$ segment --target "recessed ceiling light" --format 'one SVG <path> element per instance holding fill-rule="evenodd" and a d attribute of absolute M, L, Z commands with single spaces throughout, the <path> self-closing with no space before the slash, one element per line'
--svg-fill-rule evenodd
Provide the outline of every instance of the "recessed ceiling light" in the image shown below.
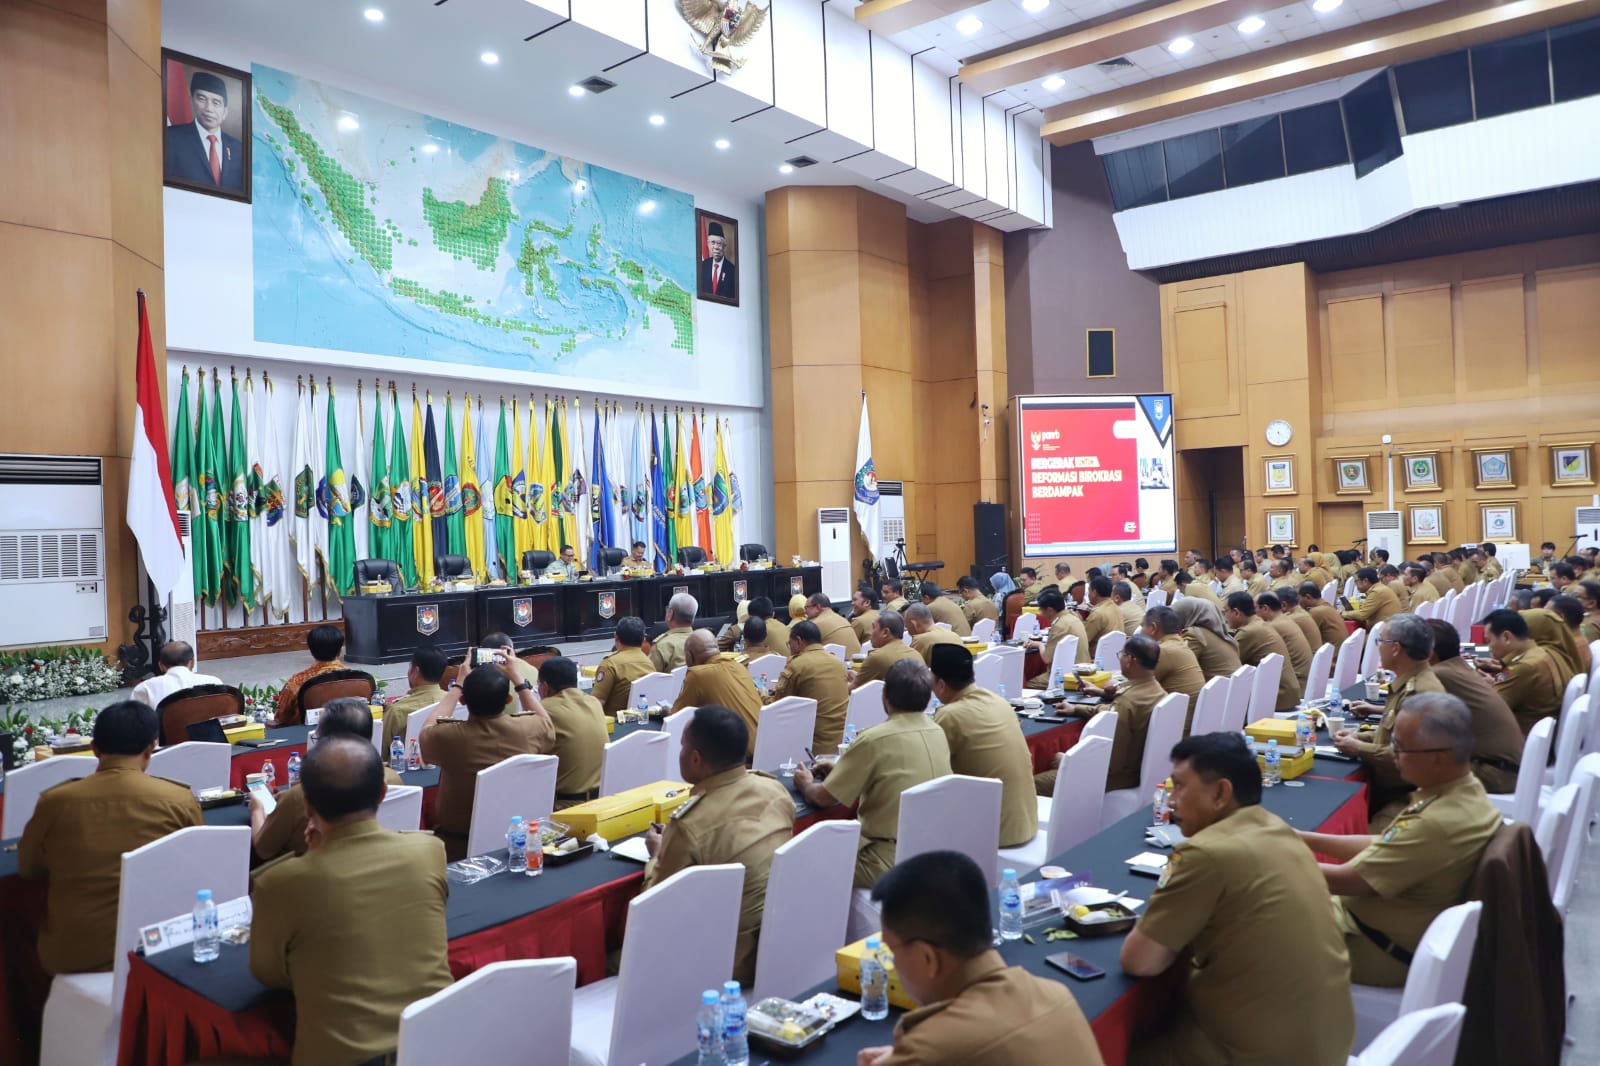
<path fill-rule="evenodd" d="M 780 173 L 785 175 L 793 173 L 795 168 L 792 164 L 784 163 L 778 168 Z"/>
<path fill-rule="evenodd" d="M 358 130 L 359 126 L 358 120 L 353 115 L 345 114 L 338 119 L 337 125 L 340 130 L 348 132 Z"/>
<path fill-rule="evenodd" d="M 1189 38 L 1183 36 L 1172 41 L 1166 46 L 1168 51 L 1172 54 L 1178 56 L 1184 55 L 1194 48 L 1194 42 Z"/>
<path fill-rule="evenodd" d="M 1066 80 L 1060 75 L 1053 75 L 1041 82 L 1041 87 L 1047 91 L 1054 92 L 1063 88 L 1066 84 Z"/>
<path fill-rule="evenodd" d="M 1037 13 L 1042 11 L 1049 6 L 1050 0 L 1022 0 L 1021 7 L 1026 11 L 1030 13 Z"/>
<path fill-rule="evenodd" d="M 639 206 L 640 213 L 645 214 L 652 214 L 656 209 L 657 205 L 656 201 L 647 199 L 641 202 Z"/>
<path fill-rule="evenodd" d="M 422 147 L 422 151 L 429 154 L 433 154 L 438 152 L 439 148 L 436 143 L 429 142 L 424 144 Z"/>
<path fill-rule="evenodd" d="M 485 65 L 492 66 L 498 64 L 499 60 L 498 54 L 491 51 L 485 51 L 480 56 L 481 62 Z"/>
<path fill-rule="evenodd" d="M 714 141 L 714 147 L 720 150 L 726 150 L 731 146 L 729 140 L 725 138 L 719 138 Z"/>
<path fill-rule="evenodd" d="M 1265 20 L 1258 16 L 1250 16 L 1237 25 L 1236 30 L 1243 35 L 1252 35 L 1260 31 L 1266 24 Z"/>
<path fill-rule="evenodd" d="M 1314 0 L 1312 7 L 1316 12 L 1325 14 L 1333 11 L 1341 6 L 1343 0 Z"/>
<path fill-rule="evenodd" d="M 384 19 L 384 12 L 380 9 L 373 7 L 369 7 L 364 10 L 363 15 L 366 20 L 373 23 L 381 23 Z"/>
<path fill-rule="evenodd" d="M 650 125 L 657 127 L 663 126 L 666 122 L 664 115 L 658 113 L 656 114 L 651 114 L 648 119 Z"/>
<path fill-rule="evenodd" d="M 567 90 L 568 95 L 575 98 L 580 98 L 586 95 L 586 90 L 580 85 L 575 84 L 569 86 Z"/>
<path fill-rule="evenodd" d="M 960 19 L 956 24 L 956 29 L 965 36 L 971 36 L 980 31 L 983 27 L 983 22 L 975 16 L 969 15 Z"/>

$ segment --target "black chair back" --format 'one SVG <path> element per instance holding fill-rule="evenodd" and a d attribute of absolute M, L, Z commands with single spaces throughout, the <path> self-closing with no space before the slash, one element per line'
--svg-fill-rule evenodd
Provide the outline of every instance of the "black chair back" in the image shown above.
<path fill-rule="evenodd" d="M 603 548 L 601 554 L 602 565 L 608 568 L 616 568 L 621 566 L 627 554 L 622 548 Z"/>
<path fill-rule="evenodd" d="M 748 562 L 755 562 L 767 556 L 767 546 L 757 543 L 747 543 L 740 546 L 739 553 L 741 560 Z"/>
<path fill-rule="evenodd" d="M 678 560 L 681 565 L 687 567 L 696 567 L 702 564 L 706 558 L 705 552 L 697 546 L 690 545 L 678 549 Z"/>
<path fill-rule="evenodd" d="M 463 555 L 446 555 L 436 557 L 435 564 L 436 575 L 445 580 L 467 576 L 471 573 L 470 563 L 467 557 Z"/>
<path fill-rule="evenodd" d="M 370 558 L 355 561 L 354 568 L 355 585 L 359 585 L 387 582 L 397 590 L 405 587 L 401 568 L 392 560 L 380 558 Z"/>
<path fill-rule="evenodd" d="M 522 559 L 522 569 L 536 573 L 541 573 L 549 567 L 555 560 L 555 555 L 549 551 L 541 550 L 530 550 L 524 552 Z"/>

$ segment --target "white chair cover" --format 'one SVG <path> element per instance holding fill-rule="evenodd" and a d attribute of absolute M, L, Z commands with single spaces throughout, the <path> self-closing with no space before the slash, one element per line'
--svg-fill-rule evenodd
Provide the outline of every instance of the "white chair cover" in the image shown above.
<path fill-rule="evenodd" d="M 669 755 L 676 755 L 671 749 L 671 739 L 663 732 L 640 730 L 605 744 L 599 788 L 601 796 L 608 796 L 639 786 L 663 780 L 660 775 Z"/>
<path fill-rule="evenodd" d="M 683 734 L 693 717 L 696 707 L 687 706 L 666 717 L 662 723 L 662 732 L 668 739 L 667 747 L 662 754 L 664 760 L 660 780 L 678 780 L 681 776 L 678 763 Z"/>
<path fill-rule="evenodd" d="M 577 1066 L 629 1066 L 668 1063 L 694 1050 L 694 1020 L 703 990 L 721 987 L 731 974 L 744 877 L 742 864 L 691 866 L 630 901 L 618 977 L 601 980 L 576 990 L 573 1000 L 571 1062 Z M 514 1027 L 526 1040 L 528 1028 L 520 1023 Z"/>
<path fill-rule="evenodd" d="M 660 705 L 670 707 L 676 700 L 683 684 L 683 677 L 675 673 L 658 673 L 645 674 L 631 683 L 629 697 L 631 706 L 636 709 L 642 698 L 649 706 Z"/>
<path fill-rule="evenodd" d="M 1366 630 L 1358 629 L 1345 638 L 1336 655 L 1334 673 L 1337 686 L 1341 693 L 1355 683 L 1360 676 L 1360 662 L 1366 639 Z"/>
<path fill-rule="evenodd" d="M 1190 732 L 1193 736 L 1223 731 L 1231 683 L 1230 678 L 1216 677 L 1206 682 L 1196 700 L 1196 707 L 1192 719 Z"/>
<path fill-rule="evenodd" d="M 770 653 L 751 660 L 746 664 L 752 680 L 759 686 L 763 675 L 767 678 L 769 685 L 776 683 L 787 662 L 785 657 L 776 653 Z"/>
<path fill-rule="evenodd" d="M 1248 723 L 1254 678 L 1257 668 L 1249 664 L 1243 664 L 1230 677 L 1230 684 L 1221 732 L 1242 732 Z"/>
<path fill-rule="evenodd" d="M 752 769 L 776 772 L 784 762 L 803 762 L 805 749 L 810 746 L 814 737 L 817 701 L 810 698 L 791 696 L 776 701 L 764 707 L 760 715 L 752 762 Z"/>
<path fill-rule="evenodd" d="M 1083 738 L 1063 756 L 1048 812 L 1038 834 L 1028 843 L 1015 848 L 1001 849 L 999 855 L 1000 868 L 1014 868 L 1020 873 L 1033 870 L 1069 850 L 1098 832 L 1112 747 L 1111 741 L 1096 736 Z"/>
<path fill-rule="evenodd" d="M 1368 630 L 1361 657 L 1359 671 L 1359 676 L 1363 678 L 1370 677 L 1381 665 L 1379 654 L 1381 638 L 1386 627 L 1386 622 L 1377 622 Z"/>
<path fill-rule="evenodd" d="M 377 813 L 377 820 L 384 828 L 396 831 L 413 831 L 421 829 L 423 790 L 420 786 L 401 786 L 388 787 Z"/>
<path fill-rule="evenodd" d="M 996 626 L 996 620 L 987 618 L 982 618 L 972 625 L 971 635 L 974 640 L 986 643 L 992 641 Z"/>
<path fill-rule="evenodd" d="M 1002 786 L 998 779 L 951 774 L 902 791 L 897 836 L 896 857 L 898 862 L 925 852 L 937 850 L 955 850 L 967 855 L 975 861 L 991 886 L 998 883 L 998 848 Z"/>
<path fill-rule="evenodd" d="M 1026 612 L 1019 615 L 1013 628 L 1012 639 L 1019 640 L 1040 632 L 1039 618 L 1036 614 Z"/>
<path fill-rule="evenodd" d="M 1277 709 L 1277 702 L 1282 671 L 1284 667 L 1284 656 L 1275 652 L 1265 656 L 1257 666 L 1253 677 L 1246 723 L 1272 717 Z"/>
<path fill-rule="evenodd" d="M 1570 678 L 1564 690 L 1561 707 L 1561 715 L 1565 714 L 1576 700 L 1588 691 L 1588 675 L 1577 674 Z"/>
<path fill-rule="evenodd" d="M 227 788 L 230 777 L 232 749 L 228 743 L 187 741 L 157 751 L 152 757 L 147 771 L 150 775 L 164 778 L 187 785 L 197 794 L 204 788 Z"/>
<path fill-rule="evenodd" d="M 770 996 L 795 998 L 836 972 L 835 952 L 844 942 L 860 833 L 859 823 L 852 820 L 820 821 L 778 848 L 769 873 L 757 954 L 754 990 L 745 990 L 751 1003 Z"/>
<path fill-rule="evenodd" d="M 880 679 L 864 683 L 851 691 L 847 713 L 847 723 L 855 725 L 858 732 L 880 723 L 886 720 L 886 713 L 883 708 L 882 693 L 884 682 Z"/>
<path fill-rule="evenodd" d="M 1460 641 L 1465 643 L 1471 641 L 1471 627 L 1474 620 L 1474 610 L 1477 597 L 1470 591 L 1458 597 L 1452 606 L 1448 621 L 1456 630 Z"/>
<path fill-rule="evenodd" d="M 1107 792 L 1102 807 L 1100 825 L 1103 829 L 1132 814 L 1142 805 L 1150 802 L 1155 787 L 1170 775 L 1172 766 L 1170 751 L 1181 738 L 1187 707 L 1186 698 L 1180 693 L 1172 693 L 1158 702 L 1152 712 L 1141 763 L 1140 785 L 1132 789 L 1120 789 Z"/>
<path fill-rule="evenodd" d="M 987 654 L 998 658 L 1002 664 L 1001 677 L 1008 694 L 1013 697 L 1022 694 L 1025 687 L 1025 665 L 1026 653 L 1019 647 L 1003 645 L 994 645 Z"/>
<path fill-rule="evenodd" d="M 1337 605 L 1338 597 L 1338 587 L 1336 581 L 1329 581 L 1323 587 L 1321 591 L 1321 596 L 1324 601 L 1331 605 Z"/>
<path fill-rule="evenodd" d="M 1520 761 L 1515 790 L 1511 795 L 1490 794 L 1489 799 L 1507 820 L 1528 825 L 1532 828 L 1538 810 L 1549 751 L 1555 731 L 1556 721 L 1551 718 L 1545 718 L 1534 725 L 1526 739 Z"/>
<path fill-rule="evenodd" d="M 1415 607 L 1413 612 L 1419 617 L 1425 619 L 1434 619 L 1438 601 L 1427 601 Z"/>
<path fill-rule="evenodd" d="M 432 704 L 407 715 L 406 727 L 404 740 L 408 757 L 413 741 L 418 740 L 423 724 L 438 704 Z M 455 720 L 466 720 L 468 713 L 465 703 L 460 702 L 448 717 Z M 380 750 L 380 755 L 387 765 L 388 753 Z M 375 729 L 375 733 L 381 734 L 381 729 Z M 381 745 L 381 737 L 376 743 Z"/>
<path fill-rule="evenodd" d="M 1119 658 L 1127 639 L 1126 634 L 1120 630 L 1115 630 L 1101 635 L 1096 647 L 1095 660 L 1103 669 L 1115 672 L 1118 668 Z"/>
<path fill-rule="evenodd" d="M 512 815 L 520 815 L 526 820 L 548 818 L 553 810 L 558 761 L 555 755 L 522 754 L 510 757 L 478 772 L 475 781 L 474 804 L 469 828 L 468 856 L 476 856 L 504 847 L 505 835 Z"/>
<path fill-rule="evenodd" d="M 1003 671 L 1004 664 L 1001 659 L 989 653 L 978 655 L 973 664 L 975 683 L 981 688 L 998 693 L 1004 684 Z M 1007 697 L 1014 697 L 1019 694 L 1008 689 L 1006 693 Z"/>
<path fill-rule="evenodd" d="M 1571 902 L 1572 894 L 1590 837 L 1590 829 L 1596 821 L 1596 808 L 1600 798 L 1600 753 L 1590 753 L 1581 758 L 1574 772 L 1572 782 L 1580 789 L 1569 827 L 1570 836 L 1565 846 L 1564 858 L 1559 869 L 1550 871 L 1553 902 L 1564 919 Z"/>
<path fill-rule="evenodd" d="M 21 836 L 37 805 L 38 797 L 47 789 L 67 781 L 87 776 L 95 771 L 98 762 L 93 756 L 56 756 L 23 766 L 6 774 L 3 811 L 0 811 L 0 839 L 14 839 Z"/>
<path fill-rule="evenodd" d="M 824 650 L 832 655 L 842 663 L 846 663 L 848 666 L 849 656 L 844 645 L 834 643 L 824 644 Z"/>
<path fill-rule="evenodd" d="M 1359 590 L 1357 586 L 1356 579 L 1352 576 L 1345 580 L 1343 588 L 1343 595 L 1348 598 L 1354 598 Z"/>
<path fill-rule="evenodd" d="M 1303 696 L 1307 702 L 1324 697 L 1330 675 L 1335 650 L 1333 645 L 1324 643 L 1320 645 L 1314 653 Z"/>
<path fill-rule="evenodd" d="M 1376 1040 L 1381 1032 L 1399 1017 L 1441 1005 L 1459 1003 L 1462 997 L 1479 925 L 1483 903 L 1474 901 L 1451 907 L 1439 913 L 1430 924 L 1418 946 L 1403 989 L 1385 988 L 1352 984 L 1351 993 L 1356 1015 L 1356 1046 L 1365 1046 Z"/>
<path fill-rule="evenodd" d="M 1103 710 L 1096 713 L 1088 722 L 1080 735 L 1080 739 L 1097 736 L 1114 742 L 1116 728 L 1117 716 L 1115 712 L 1110 710 Z"/>
<path fill-rule="evenodd" d="M 1386 1029 L 1359 1055 L 1350 1059 L 1350 1066 L 1453 1066 L 1466 1012 L 1461 1004 L 1448 1004 L 1400 1017 Z"/>
<path fill-rule="evenodd" d="M 1535 832 L 1535 838 L 1545 859 L 1545 863 L 1553 884 L 1553 875 L 1558 868 L 1564 853 L 1567 840 L 1566 829 L 1579 798 L 1580 788 L 1577 783 L 1570 783 L 1555 790 L 1541 807 Z"/>
<path fill-rule="evenodd" d="M 1146 593 L 1146 610 L 1152 607 L 1168 605 L 1168 597 L 1167 593 L 1164 589 L 1156 588 Z"/>
<path fill-rule="evenodd" d="M 406 1007 L 400 1018 L 397 1066 L 435 1066 L 468 1058 L 474 1066 L 568 1066 L 571 1044 L 572 1006 L 576 977 L 576 960 L 571 957 L 494 962 L 481 968 L 461 980 Z M 539 1014 L 538 1039 L 530 1040 L 527 1028 L 507 1022 L 520 1017 L 535 1003 Z M 470 1043 L 470 1051 L 464 1056 L 463 1037 Z"/>
<path fill-rule="evenodd" d="M 1553 766 L 1546 770 L 1545 783 L 1547 787 L 1558 787 L 1567 783 L 1578 760 L 1584 753 L 1584 746 L 1588 741 L 1589 721 L 1592 711 L 1591 696 L 1583 695 L 1578 697 L 1560 718 L 1556 730 L 1556 754 Z"/>

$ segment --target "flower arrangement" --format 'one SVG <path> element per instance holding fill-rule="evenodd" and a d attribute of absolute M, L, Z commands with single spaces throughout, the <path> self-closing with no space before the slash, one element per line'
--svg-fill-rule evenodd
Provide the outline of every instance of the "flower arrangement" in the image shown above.
<path fill-rule="evenodd" d="M 96 650 L 80 645 L 28 649 L 18 652 L 0 653 L 0 701 L 11 702 L 41 700 L 111 691 L 121 686 L 120 669 Z"/>
<path fill-rule="evenodd" d="M 22 709 L 8 705 L 0 714 L 0 733 L 11 733 L 15 766 L 34 762 L 33 747 L 47 745 L 55 738 L 72 734 L 90 735 L 97 709 L 87 708 L 58 717 L 46 716 L 34 716 Z"/>

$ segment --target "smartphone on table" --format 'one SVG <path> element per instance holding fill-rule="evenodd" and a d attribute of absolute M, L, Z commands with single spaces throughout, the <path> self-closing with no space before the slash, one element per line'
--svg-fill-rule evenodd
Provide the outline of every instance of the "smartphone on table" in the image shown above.
<path fill-rule="evenodd" d="M 1080 956 L 1070 952 L 1061 952 L 1046 956 L 1044 961 L 1049 965 L 1068 974 L 1075 979 L 1087 981 L 1105 976 L 1105 971 Z"/>

